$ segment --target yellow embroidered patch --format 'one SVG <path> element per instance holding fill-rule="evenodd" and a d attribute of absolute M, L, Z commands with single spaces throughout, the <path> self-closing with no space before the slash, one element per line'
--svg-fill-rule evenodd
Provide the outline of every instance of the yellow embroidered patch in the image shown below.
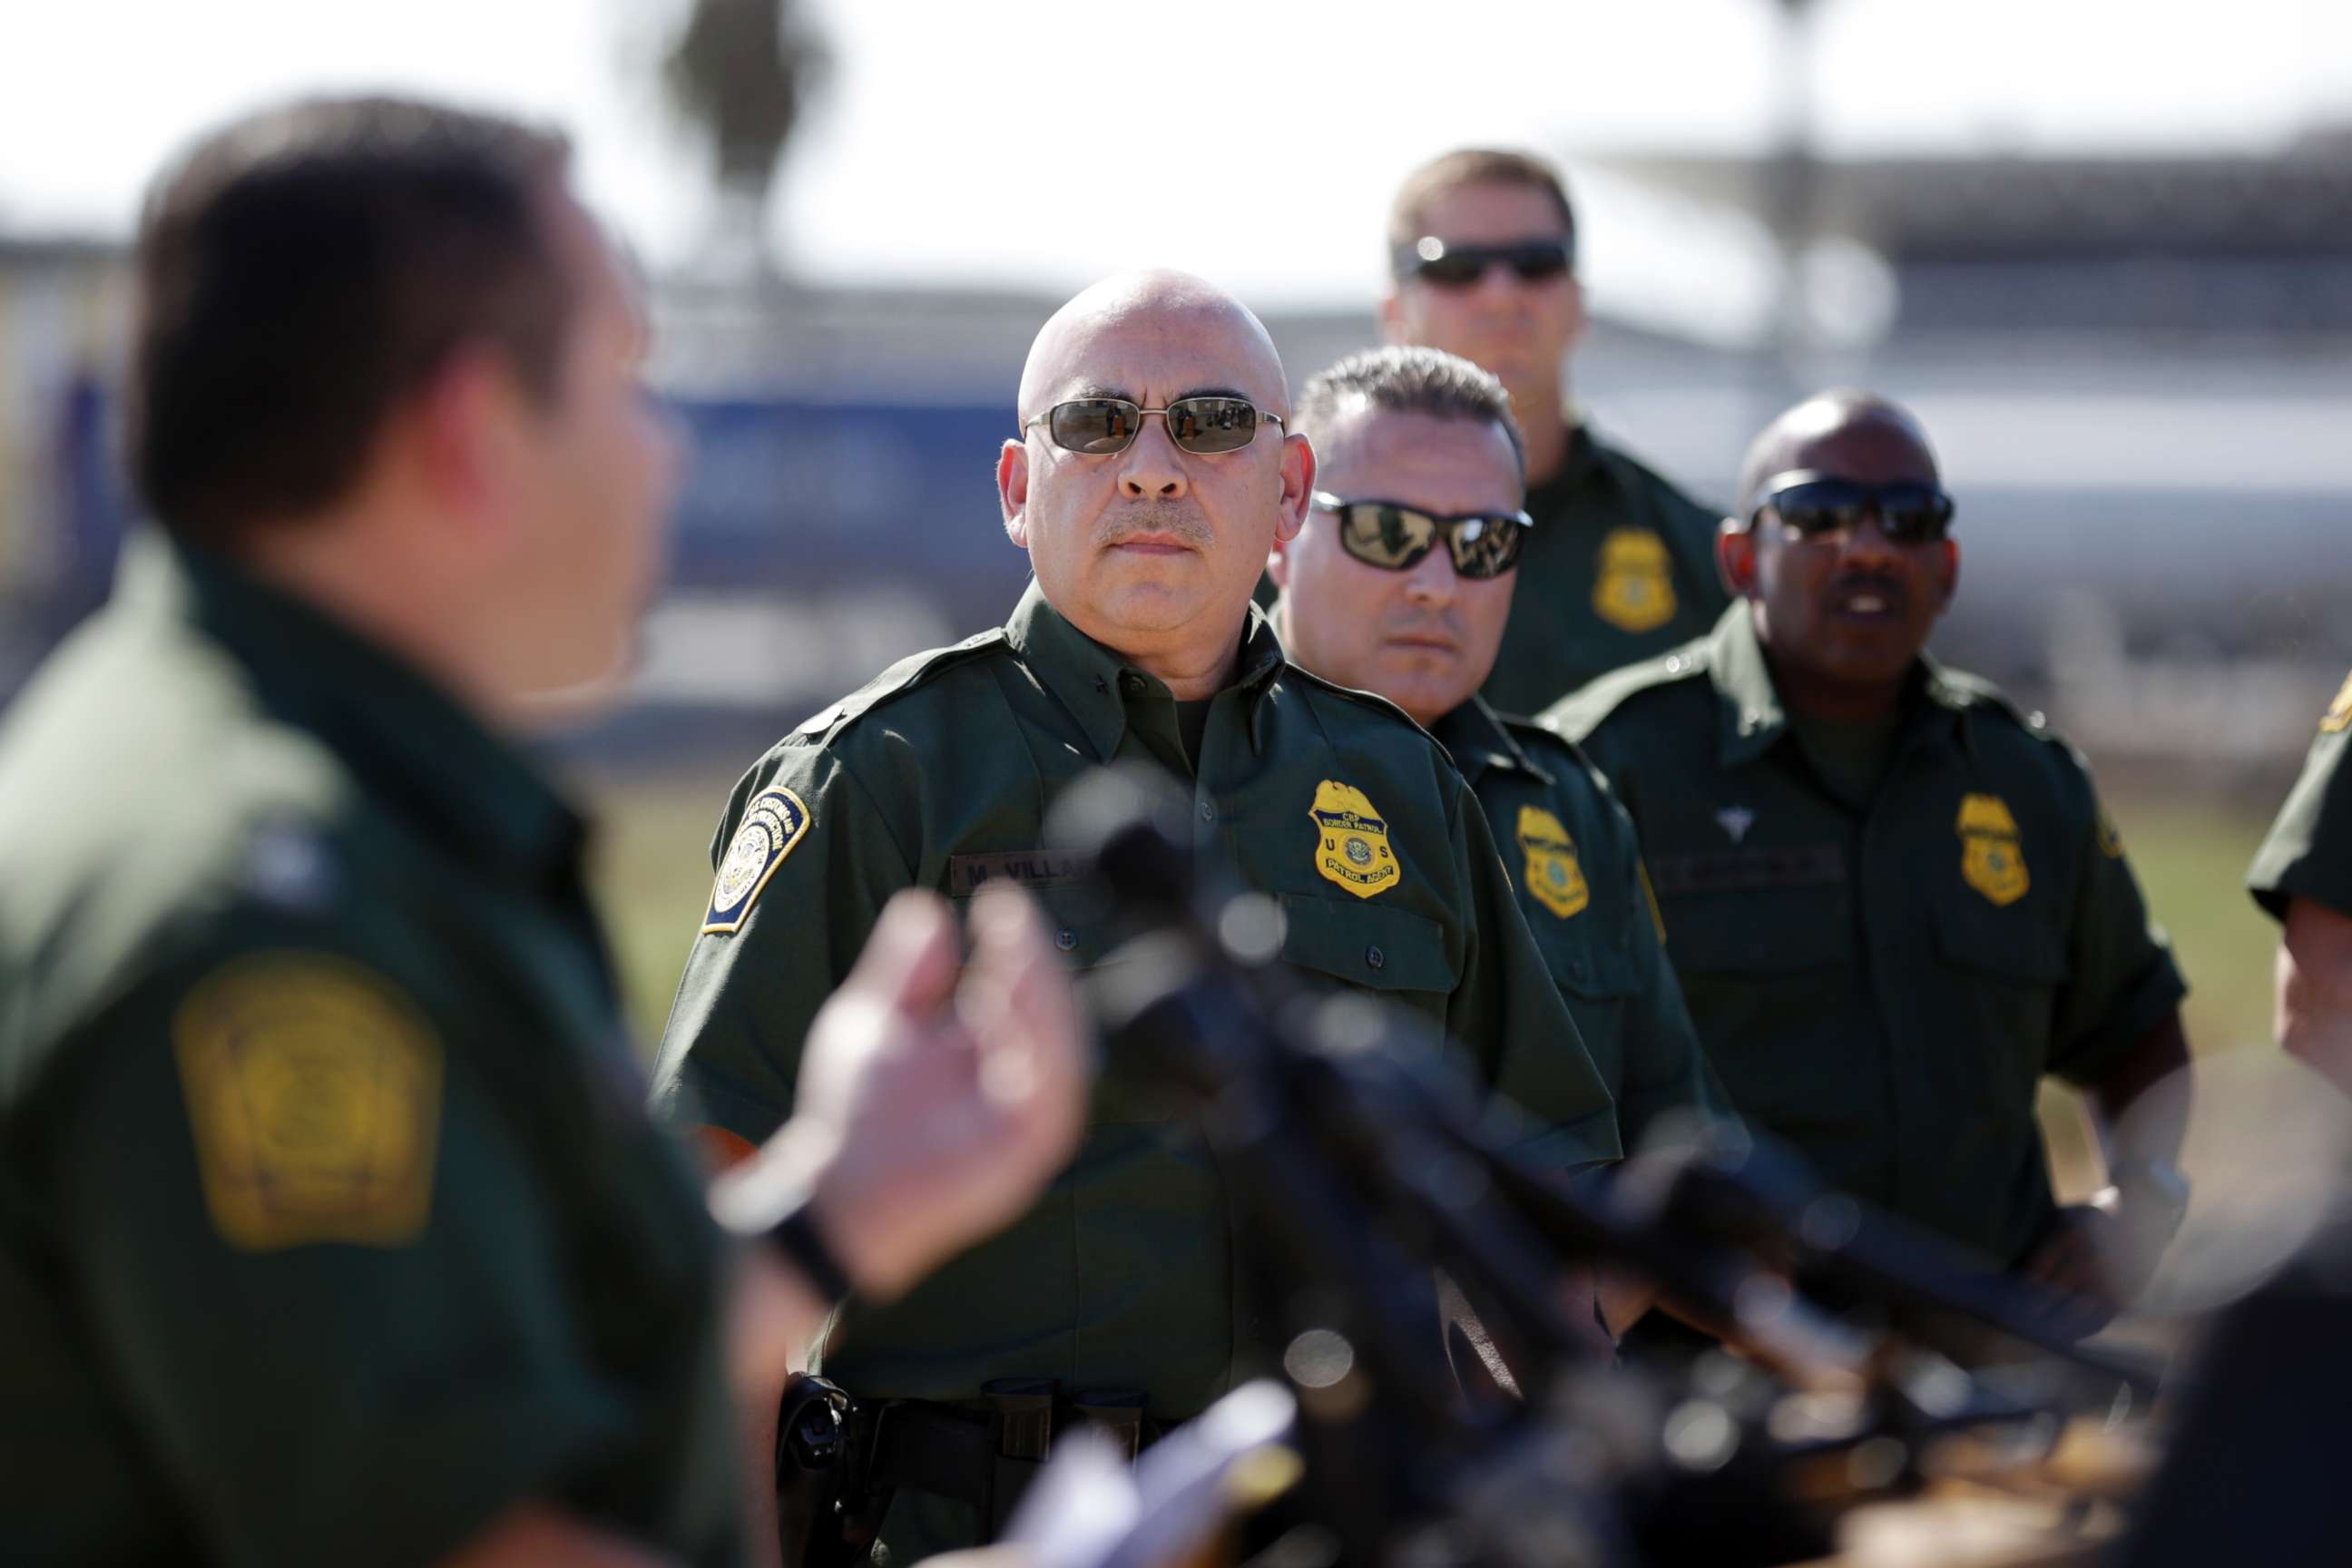
<path fill-rule="evenodd" d="M 1595 612 L 1606 622 L 1627 633 L 1645 633 L 1664 625 L 1675 616 L 1677 605 L 1667 548 L 1658 534 L 1644 527 L 1626 526 L 1612 530 L 1601 542 L 1592 602 Z"/>
<path fill-rule="evenodd" d="M 205 980 L 185 999 L 175 1019 L 174 1044 L 208 1211 L 222 1239 L 242 1249 L 266 1252 L 315 1242 L 398 1247 L 417 1238 L 428 1218 L 440 1115 L 442 1046 L 425 1020 L 401 993 L 360 965 L 312 953 L 276 953 L 238 961 Z"/>
<path fill-rule="evenodd" d="M 1590 904 L 1590 889 L 1580 865 L 1572 838 L 1556 815 L 1533 805 L 1523 805 L 1518 813 L 1515 834 L 1525 858 L 1524 879 L 1530 896 L 1562 920 L 1575 916 Z"/>
<path fill-rule="evenodd" d="M 1401 867 L 1388 840 L 1385 823 L 1364 793 L 1342 783 L 1327 780 L 1318 784 L 1309 812 L 1318 832 L 1314 863 L 1319 875 L 1359 898 L 1369 899 L 1387 889 L 1401 879 Z"/>
<path fill-rule="evenodd" d="M 2337 732 L 2352 726 L 2352 674 L 2348 674 L 2320 721 L 2319 728 L 2322 732 Z"/>
<path fill-rule="evenodd" d="M 1963 798 L 1955 826 L 1963 844 L 1962 874 L 1969 885 L 1995 905 L 2007 906 L 2023 896 L 2030 888 L 2030 879 L 2016 823 L 2005 803 L 1995 795 L 1969 794 Z"/>
<path fill-rule="evenodd" d="M 2125 853 L 2118 826 L 2103 804 L 2097 810 L 2095 836 L 2098 847 L 2104 855 L 2110 858 L 2121 858 Z"/>
<path fill-rule="evenodd" d="M 813 816 L 804 804 L 790 788 L 772 786 L 755 795 L 745 809 L 741 822 L 716 874 L 709 909 L 700 929 L 704 934 L 736 932 L 748 916 L 751 905 L 781 863 L 808 830 Z"/>

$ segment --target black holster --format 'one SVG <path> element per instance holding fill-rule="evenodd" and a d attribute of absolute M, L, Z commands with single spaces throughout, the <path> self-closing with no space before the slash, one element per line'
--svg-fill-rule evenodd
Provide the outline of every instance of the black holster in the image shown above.
<path fill-rule="evenodd" d="M 774 1466 L 782 1559 L 788 1568 L 845 1568 L 866 1561 L 880 1523 L 878 1512 L 869 1519 L 857 1504 L 868 1492 L 864 1473 L 866 1454 L 853 1439 L 855 1407 L 845 1392 L 824 1378 L 796 1373 L 787 1382 L 779 1414 Z"/>

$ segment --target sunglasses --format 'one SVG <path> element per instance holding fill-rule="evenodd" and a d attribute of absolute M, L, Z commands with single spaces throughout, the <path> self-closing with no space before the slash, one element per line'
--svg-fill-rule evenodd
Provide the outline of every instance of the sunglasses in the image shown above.
<path fill-rule="evenodd" d="M 1313 495 L 1313 506 L 1339 518 L 1339 542 L 1351 557 L 1373 567 L 1398 572 L 1411 570 L 1444 539 L 1458 576 L 1482 581 L 1500 576 L 1515 568 L 1532 520 L 1525 510 L 1509 513 L 1479 513 L 1445 517 L 1384 500 L 1350 501 L 1319 490 Z"/>
<path fill-rule="evenodd" d="M 1777 514 L 1786 530 L 1810 542 L 1842 543 L 1850 539 L 1865 517 L 1874 517 L 1885 540 L 1904 546 L 1945 540 L 1957 510 L 1951 497 L 1937 487 L 1908 480 L 1871 486 L 1800 469 L 1774 477 L 1762 486 L 1761 500 L 1750 517 L 1750 527 L 1768 509 Z"/>
<path fill-rule="evenodd" d="M 1417 279 L 1444 288 L 1465 288 L 1479 282 L 1492 267 L 1505 265 L 1523 283 L 1537 283 L 1568 274 L 1573 265 L 1572 245 L 1566 239 L 1533 240 L 1495 245 L 1454 244 L 1435 237 L 1424 237 L 1410 244 L 1398 247 L 1393 255 L 1394 271 L 1400 279 Z"/>
<path fill-rule="evenodd" d="M 1164 408 L 1146 408 L 1123 398 L 1086 398 L 1062 403 L 1022 426 L 1024 431 L 1043 423 L 1055 445 L 1073 453 L 1093 456 L 1114 455 L 1129 448 L 1139 433 L 1146 416 L 1164 416 L 1171 441 L 1182 451 L 1204 456 L 1235 451 L 1251 445 L 1261 420 L 1281 428 L 1283 420 L 1241 398 L 1219 395 L 1198 395 L 1176 399 Z"/>

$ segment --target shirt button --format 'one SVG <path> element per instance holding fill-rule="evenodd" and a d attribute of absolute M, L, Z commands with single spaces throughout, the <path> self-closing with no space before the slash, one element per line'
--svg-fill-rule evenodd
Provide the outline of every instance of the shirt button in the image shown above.
<path fill-rule="evenodd" d="M 1385 965 L 1385 953 L 1380 946 L 1376 944 L 1368 946 L 1365 952 L 1365 962 L 1370 968 L 1375 971 L 1382 970 Z"/>
<path fill-rule="evenodd" d="M 1200 803 L 1199 809 L 1202 819 L 1205 822 L 1213 822 L 1215 818 L 1215 809 L 1213 804 L 1205 800 Z"/>
<path fill-rule="evenodd" d="M 1074 951 L 1078 942 L 1075 931 L 1068 929 L 1063 929 L 1058 931 L 1055 940 L 1057 948 L 1064 952 Z"/>

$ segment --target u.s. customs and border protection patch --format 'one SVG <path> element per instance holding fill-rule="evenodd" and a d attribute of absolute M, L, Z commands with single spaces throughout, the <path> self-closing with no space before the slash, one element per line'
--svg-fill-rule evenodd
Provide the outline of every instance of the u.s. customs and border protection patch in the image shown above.
<path fill-rule="evenodd" d="M 2352 673 L 2348 675 L 2323 716 L 2318 726 L 2321 731 L 2330 733 L 2341 731 L 2352 726 Z"/>
<path fill-rule="evenodd" d="M 1385 823 L 1364 793 L 1342 783 L 1327 780 L 1318 784 L 1309 813 L 1318 830 L 1314 863 L 1319 875 L 1359 898 L 1369 899 L 1387 889 L 1401 879 L 1401 868 L 1387 837 Z"/>
<path fill-rule="evenodd" d="M 1667 546 L 1658 534 L 1646 527 L 1629 525 L 1612 530 L 1602 540 L 1592 601 L 1595 612 L 1608 623 L 1628 633 L 1642 634 L 1664 625 L 1674 616 L 1677 606 Z"/>
<path fill-rule="evenodd" d="M 1997 795 L 1971 793 L 1963 797 L 1955 826 L 1963 846 L 1962 874 L 1969 885 L 1998 907 L 2013 903 L 2029 890 L 2030 879 L 2016 824 L 2006 804 Z"/>
<path fill-rule="evenodd" d="M 746 807 L 740 825 L 719 868 L 701 931 L 706 934 L 737 932 L 771 876 L 808 829 L 813 817 L 805 805 L 790 788 L 772 785 L 756 795 Z"/>
<path fill-rule="evenodd" d="M 1529 893 L 1547 909 L 1561 919 L 1573 918 L 1590 904 L 1590 889 L 1580 865 L 1572 838 L 1556 815 L 1534 805 L 1522 805 L 1517 817 L 1516 837 L 1524 857 L 1524 880 Z"/>
<path fill-rule="evenodd" d="M 182 1003 L 173 1035 L 208 1212 L 222 1239 L 241 1249 L 264 1252 L 319 1242 L 401 1247 L 421 1235 L 429 1215 L 440 1116 L 443 1047 L 426 1020 L 399 991 L 359 964 L 316 953 L 283 952 L 241 959 L 208 977 Z"/>

